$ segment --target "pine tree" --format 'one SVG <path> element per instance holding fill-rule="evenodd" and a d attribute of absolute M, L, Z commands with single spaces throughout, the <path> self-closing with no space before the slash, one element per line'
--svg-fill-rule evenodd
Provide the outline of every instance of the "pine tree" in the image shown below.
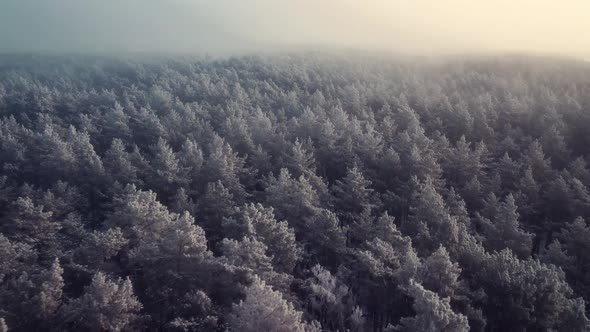
<path fill-rule="evenodd" d="M 247 268 L 253 271 L 253 273 L 262 276 L 265 280 L 273 270 L 271 260 L 271 258 L 266 254 L 267 248 L 264 244 L 251 237 L 245 237 L 240 241 L 225 239 L 221 243 L 221 251 L 224 257 L 226 257 L 229 263 L 235 266 Z"/>
<path fill-rule="evenodd" d="M 405 300 L 397 290 L 400 285 L 406 285 L 410 279 L 415 278 L 420 265 L 420 261 L 412 246 L 410 238 L 399 235 L 387 242 L 377 238 L 365 244 L 362 249 L 355 250 L 354 254 L 356 259 L 354 267 L 351 272 L 354 276 L 352 283 L 358 286 L 360 290 L 357 295 L 361 305 L 366 309 L 370 324 L 376 329 L 381 329 L 390 323 L 394 323 L 398 318 L 407 314 L 408 308 L 404 305 Z"/>
<path fill-rule="evenodd" d="M 292 178 L 288 170 L 283 168 L 277 178 L 273 177 L 270 178 L 265 192 L 268 205 L 273 207 L 276 215 L 279 220 L 287 220 L 294 229 L 300 233 L 303 229 L 304 223 L 318 212 L 319 198 L 318 194 L 303 175 L 296 179 Z"/>
<path fill-rule="evenodd" d="M 62 300 L 63 293 L 64 281 L 62 276 L 63 272 L 58 259 L 55 259 L 50 269 L 44 273 L 42 277 L 43 281 L 40 288 L 40 291 L 37 297 L 39 307 L 38 309 L 38 313 L 43 320 L 49 320 L 56 314 L 62 303 L 63 299 Z"/>
<path fill-rule="evenodd" d="M 574 258 L 568 255 L 565 251 L 562 245 L 558 239 L 555 239 L 545 250 L 541 252 L 540 259 L 543 263 L 550 264 L 560 267 L 567 273 L 573 273 L 573 268 Z"/>
<path fill-rule="evenodd" d="M 130 126 L 135 138 L 136 142 L 141 142 L 145 144 L 144 148 L 148 145 L 155 144 L 161 138 L 166 138 L 166 130 L 156 112 L 148 106 L 147 108 L 143 107 L 132 116 L 130 120 Z"/>
<path fill-rule="evenodd" d="M 450 214 L 456 218 L 459 224 L 461 224 L 470 230 L 471 224 L 471 219 L 465 202 L 459 194 L 451 187 L 445 199 L 446 206 L 448 207 Z"/>
<path fill-rule="evenodd" d="M 5 280 L 5 278 L 17 276 L 31 267 L 34 266 L 34 262 L 36 261 L 37 255 L 31 246 L 21 242 L 12 241 L 0 233 L 0 280 Z"/>
<path fill-rule="evenodd" d="M 171 220 L 171 216 L 166 207 L 157 200 L 157 195 L 151 191 L 143 191 L 139 190 L 133 185 L 127 185 L 122 194 L 114 198 L 114 203 L 115 207 L 114 211 L 106 222 L 107 226 L 114 227 L 120 227 L 126 237 L 130 238 L 132 244 L 145 239 L 149 239 L 154 236 L 159 236 L 162 230 Z"/>
<path fill-rule="evenodd" d="M 238 156 L 238 153 L 233 150 L 231 146 L 220 137 L 216 135 L 213 140 L 209 149 L 210 152 L 205 161 L 203 168 L 203 176 L 206 182 L 212 182 L 220 181 L 229 191 L 237 201 L 242 201 L 248 196 L 242 183 L 242 178 L 247 177 L 249 172 L 245 165 L 245 159 Z"/>
<path fill-rule="evenodd" d="M 207 183 L 205 194 L 201 199 L 198 206 L 198 210 L 201 211 L 201 215 L 203 219 L 203 227 L 208 236 L 208 239 L 213 245 L 223 238 L 223 229 L 222 227 L 224 218 L 230 217 L 234 212 L 236 204 L 233 194 L 219 181 L 215 182 Z"/>
<path fill-rule="evenodd" d="M 590 186 L 590 169 L 588 169 L 588 165 L 584 157 L 579 157 L 573 161 L 568 165 L 568 169 L 571 174 L 576 178 L 580 180 L 586 187 Z"/>
<path fill-rule="evenodd" d="M 534 178 L 532 169 L 529 167 L 516 185 L 518 191 L 515 195 L 523 221 L 531 226 L 539 228 L 538 222 L 541 217 L 540 215 L 542 211 L 541 188 L 540 184 Z"/>
<path fill-rule="evenodd" d="M 543 193 L 544 199 L 545 214 L 553 220 L 558 220 L 561 218 L 568 220 L 570 220 L 575 217 L 573 214 L 573 204 L 574 198 L 569 185 L 562 175 L 556 176 L 556 178 L 549 182 Z"/>
<path fill-rule="evenodd" d="M 465 332 L 469 331 L 469 326 L 467 318 L 464 315 L 453 312 L 451 307 L 449 298 L 440 298 L 437 294 L 426 289 L 418 283 L 412 280 L 405 290 L 414 300 L 413 306 L 416 316 L 409 318 L 408 317 L 402 318 L 400 329 L 410 332 L 433 332 L 437 331 L 452 332 Z"/>
<path fill-rule="evenodd" d="M 485 152 L 485 146 L 479 145 L 477 149 L 472 150 L 471 143 L 466 140 L 465 135 L 462 135 L 449 155 L 449 164 L 447 168 L 445 179 L 449 180 L 450 184 L 458 187 L 459 188 L 463 187 L 466 183 L 465 181 L 482 175 L 484 166 L 481 161 Z"/>
<path fill-rule="evenodd" d="M 583 294 L 584 298 L 588 299 L 590 295 L 590 286 L 589 288 L 590 274 L 588 268 L 590 265 L 590 260 L 586 254 L 590 248 L 590 227 L 583 218 L 579 217 L 572 222 L 568 223 L 556 236 L 563 245 L 564 250 L 571 259 L 573 269 L 569 271 L 565 269 L 576 282 L 572 284 L 578 294 Z"/>
<path fill-rule="evenodd" d="M 347 228 L 343 227 L 337 215 L 329 210 L 323 209 L 306 221 L 305 228 L 301 235 L 304 246 L 307 254 L 316 259 L 325 266 L 331 266 L 336 267 L 342 259 L 343 254 L 346 252 Z"/>
<path fill-rule="evenodd" d="M 286 156 L 286 164 L 289 169 L 294 175 L 296 177 L 304 175 L 309 177 L 311 174 L 315 174 L 315 166 L 316 162 L 314 157 L 313 152 L 308 151 L 307 147 L 297 139 L 294 143 L 291 148 L 290 154 Z M 308 143 L 307 145 L 312 144 Z"/>
<path fill-rule="evenodd" d="M 160 138 L 157 143 L 157 144 L 152 147 L 152 157 L 150 161 L 152 169 L 152 177 L 150 178 L 153 188 L 157 188 L 159 192 L 165 195 L 172 195 L 176 190 L 177 186 L 181 185 L 186 180 L 183 176 L 183 171 L 180 165 L 180 162 L 176 154 L 164 139 Z"/>
<path fill-rule="evenodd" d="M 519 182 L 520 166 L 518 162 L 513 160 L 507 152 L 505 152 L 501 159 L 498 162 L 497 166 L 501 176 L 503 186 L 510 189 L 515 189 L 514 186 Z"/>
<path fill-rule="evenodd" d="M 282 272 L 291 273 L 297 262 L 300 258 L 301 250 L 296 242 L 294 230 L 290 228 L 286 221 L 277 222 L 275 218 L 273 209 L 264 207 L 260 204 L 247 204 L 240 208 L 233 217 L 225 220 L 224 224 L 226 231 L 234 234 L 234 238 L 240 239 L 244 236 L 250 236 L 265 244 L 268 248 L 269 256 L 272 256 L 273 265 L 277 271 Z"/>
<path fill-rule="evenodd" d="M 545 158 L 545 155 L 542 147 L 538 140 L 534 140 L 529 146 L 525 156 L 524 157 L 525 165 L 529 165 L 531 168 L 533 177 L 541 182 L 544 182 L 550 174 L 551 168 L 551 161 Z"/>
<path fill-rule="evenodd" d="M 110 228 L 105 231 L 94 231 L 86 236 L 75 252 L 75 257 L 77 262 L 87 265 L 92 268 L 100 268 L 103 263 L 119 253 L 128 243 L 128 239 L 125 238 L 120 228 L 114 227 L 115 228 Z"/>
<path fill-rule="evenodd" d="M 170 205 L 170 209 L 174 212 L 178 213 L 182 213 L 186 211 L 192 215 L 196 215 L 197 211 L 197 206 L 193 199 L 187 194 L 187 190 L 184 188 L 179 188 L 176 192 L 176 194 L 172 197 Z"/>
<path fill-rule="evenodd" d="M 457 263 L 452 262 L 448 253 L 445 248 L 441 246 L 441 247 L 426 259 L 421 266 L 418 273 L 421 284 L 427 289 L 436 293 L 442 297 L 452 297 L 459 286 L 459 276 L 461 272 L 461 269 Z"/>
<path fill-rule="evenodd" d="M 140 240 L 130 253 L 130 258 L 132 262 L 149 268 L 156 274 L 165 273 L 169 270 L 174 272 L 180 277 L 187 277 L 196 266 L 211 255 L 207 248 L 207 240 L 204 232 L 199 226 L 195 225 L 193 217 L 186 212 L 180 215 L 171 214 L 168 220 L 162 221 L 160 225 L 155 228 L 158 232 L 151 233 L 151 231 L 142 227 L 136 227 L 136 234 L 141 234 Z"/>
<path fill-rule="evenodd" d="M 306 280 L 306 288 L 310 293 L 307 297 L 310 306 L 316 317 L 324 328 L 332 330 L 346 330 L 346 318 L 352 314 L 353 309 L 349 288 L 340 281 L 337 276 L 332 275 L 328 270 L 316 264 L 311 270 L 312 276 Z"/>
<path fill-rule="evenodd" d="M 506 248 L 511 249 L 519 258 L 525 258 L 531 256 L 533 235 L 522 230 L 519 223 L 519 215 L 517 211 L 517 207 L 513 196 L 509 193 L 504 202 L 500 203 L 493 221 L 483 219 L 484 227 L 484 233 L 486 237 L 484 242 L 490 250 L 499 251 Z"/>
<path fill-rule="evenodd" d="M 31 310 L 39 308 L 39 302 L 36 297 L 38 293 L 38 286 L 35 282 L 35 276 L 30 274 L 23 270 L 17 275 L 9 279 L 5 279 L 0 285 L 0 303 L 3 315 L 6 315 L 7 323 L 13 329 L 21 328 L 25 330 L 34 328 L 39 325 L 41 321 L 37 310 Z"/>
<path fill-rule="evenodd" d="M 78 173 L 78 178 L 83 179 L 87 179 L 82 185 L 87 183 L 90 185 L 99 185 L 104 175 L 104 167 L 101 158 L 96 153 L 94 147 L 90 141 L 90 137 L 88 133 L 84 132 L 80 133 L 72 126 L 70 126 L 68 134 L 66 138 L 69 144 L 72 148 L 72 151 L 75 155 L 75 168 Z"/>
<path fill-rule="evenodd" d="M 203 152 L 197 143 L 187 138 L 183 144 L 180 152 L 179 153 L 179 158 L 180 166 L 185 170 L 188 177 L 187 182 L 193 184 L 193 188 L 200 183 L 201 179 L 201 171 L 203 167 L 204 159 Z"/>
<path fill-rule="evenodd" d="M 80 297 L 71 301 L 63 310 L 64 320 L 69 327 L 75 329 L 85 329 L 91 331 L 118 331 L 137 328 L 139 318 L 138 314 L 142 306 L 134 294 L 132 284 L 129 279 L 123 280 L 109 280 L 102 272 L 98 272 L 93 278 L 89 286 L 86 287 L 84 294 Z"/>
<path fill-rule="evenodd" d="M 111 144 L 110 148 L 107 151 L 103 160 L 106 171 L 112 179 L 118 181 L 123 184 L 132 183 L 138 183 L 137 169 L 132 162 L 129 153 L 126 151 L 124 143 L 119 139 L 114 139 Z"/>
<path fill-rule="evenodd" d="M 47 177 L 48 181 L 66 178 L 76 171 L 76 156 L 71 145 L 59 134 L 57 127 L 50 122 L 44 125 L 44 130 L 38 134 L 38 141 L 35 147 L 38 153 L 35 153 L 38 159 L 40 173 Z"/>
<path fill-rule="evenodd" d="M 126 113 L 124 108 L 119 102 L 115 102 L 114 107 L 110 108 L 101 119 L 100 127 L 102 127 L 103 135 L 108 138 L 117 137 L 129 139 L 131 132 L 130 134 L 129 122 L 130 116 Z"/>
<path fill-rule="evenodd" d="M 373 191 L 370 187 L 371 185 L 371 181 L 366 180 L 359 169 L 356 166 L 351 169 L 348 169 L 347 174 L 342 180 L 337 180 L 332 189 L 336 198 L 336 207 L 342 214 L 344 220 L 351 222 L 355 215 L 361 213 L 366 210 L 371 211 L 375 206 L 376 200 Z"/>
<path fill-rule="evenodd" d="M 62 226 L 57 223 L 51 211 L 47 211 L 43 206 L 36 205 L 30 197 L 19 197 L 12 205 L 10 209 L 4 217 L 4 222 L 2 226 L 3 231 L 17 241 L 25 243 L 39 250 L 40 254 L 45 258 L 51 256 L 55 257 L 57 248 L 56 235 Z"/>
<path fill-rule="evenodd" d="M 423 183 L 419 183 L 414 193 L 414 202 L 411 207 L 411 215 L 408 221 L 402 225 L 404 229 L 408 231 L 410 235 L 415 236 L 416 241 L 416 245 L 420 252 L 427 254 L 434 251 L 441 245 L 452 251 L 458 242 L 459 238 L 459 227 L 456 217 L 452 216 L 445 204 L 443 197 L 439 194 L 435 188 L 434 182 L 429 177 Z"/>
<path fill-rule="evenodd" d="M 559 329 L 569 323 L 566 319 L 574 309 L 572 299 L 572 290 L 565 280 L 565 276 L 562 270 L 552 265 L 546 265 L 530 258 L 523 260 L 518 259 L 508 248 L 487 256 L 480 266 L 475 280 L 486 291 L 487 297 L 484 311 L 492 328 L 503 329 L 517 329 L 532 328 L 542 330 Z"/>
<path fill-rule="evenodd" d="M 555 165 L 560 168 L 566 165 L 567 162 L 570 158 L 571 153 L 569 148 L 566 143 L 563 135 L 555 123 L 549 128 L 545 130 L 541 139 L 540 143 L 542 143 L 543 148 L 548 154 Z"/>
<path fill-rule="evenodd" d="M 295 309 L 292 304 L 286 301 L 280 292 L 274 290 L 259 278 L 255 277 L 250 286 L 246 288 L 245 295 L 245 299 L 233 305 L 231 313 L 226 317 L 231 330 L 247 332 L 273 331 L 280 332 L 303 332 L 312 330 L 309 325 L 302 321 L 303 314 Z"/>

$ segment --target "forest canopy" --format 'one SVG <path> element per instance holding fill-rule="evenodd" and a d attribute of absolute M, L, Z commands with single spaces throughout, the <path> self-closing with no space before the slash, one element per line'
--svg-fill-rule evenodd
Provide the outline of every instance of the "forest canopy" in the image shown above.
<path fill-rule="evenodd" d="M 0 331 L 129 331 L 589 331 L 586 303 L 590 297 L 590 64 L 580 61 L 536 57 L 485 57 L 430 59 L 305 53 L 221 58 L 178 57 L 0 56 Z"/>

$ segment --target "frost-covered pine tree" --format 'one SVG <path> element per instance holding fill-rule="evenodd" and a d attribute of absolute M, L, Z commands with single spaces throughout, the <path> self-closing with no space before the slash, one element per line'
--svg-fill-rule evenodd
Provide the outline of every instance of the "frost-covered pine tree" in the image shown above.
<path fill-rule="evenodd" d="M 283 298 L 282 294 L 268 286 L 260 278 L 255 277 L 251 285 L 246 290 L 246 294 L 245 299 L 234 305 L 231 312 L 227 318 L 231 331 L 252 332 L 301 332 L 312 331 L 315 329 L 302 320 L 303 313 L 295 309 L 293 305 Z"/>

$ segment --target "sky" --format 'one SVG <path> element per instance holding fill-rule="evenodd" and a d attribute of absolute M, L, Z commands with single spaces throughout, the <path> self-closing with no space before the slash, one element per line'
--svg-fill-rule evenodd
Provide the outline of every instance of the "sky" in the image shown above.
<path fill-rule="evenodd" d="M 90 52 L 229 53 L 306 48 L 339 48 L 388 51 L 424 55 L 499 52 L 536 53 L 590 57 L 590 0 L 134 0 L 0 0 L 0 53 L 21 52 Z"/>

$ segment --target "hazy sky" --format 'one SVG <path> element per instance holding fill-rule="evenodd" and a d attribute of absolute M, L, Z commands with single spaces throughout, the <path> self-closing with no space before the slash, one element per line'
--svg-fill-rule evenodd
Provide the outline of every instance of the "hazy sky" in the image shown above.
<path fill-rule="evenodd" d="M 590 56 L 590 0 L 0 0 L 0 52 L 44 51 L 57 52 L 190 52 L 253 51 L 267 49 L 297 47 L 342 47 L 362 49 L 366 48 L 424 54 L 501 51 L 506 52 L 535 52 Z"/>

